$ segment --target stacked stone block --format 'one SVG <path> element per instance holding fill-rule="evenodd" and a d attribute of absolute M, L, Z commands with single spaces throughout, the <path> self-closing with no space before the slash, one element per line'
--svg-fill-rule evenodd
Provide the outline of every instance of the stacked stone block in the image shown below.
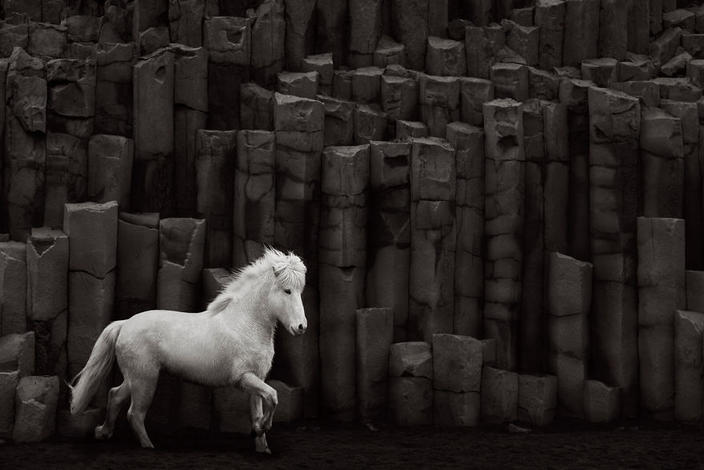
<path fill-rule="evenodd" d="M 359 419 L 368 423 L 385 418 L 388 404 L 388 375 L 390 347 L 393 341 L 394 329 L 394 319 L 393 310 L 389 308 L 368 308 L 356 310 L 356 376 L 357 404 Z"/>
<path fill-rule="evenodd" d="M 16 333 L 24 333 L 27 329 L 27 267 L 26 244 L 12 241 L 0 242 L 0 334 L 4 335 Z"/>
<path fill-rule="evenodd" d="M 389 409 L 392 421 L 398 425 L 407 426 L 432 425 L 433 415 L 433 358 L 430 344 L 423 342 L 404 342 L 392 344 L 389 353 Z"/>
<path fill-rule="evenodd" d="M 674 416 L 677 421 L 699 421 L 702 417 L 702 409 L 704 398 L 704 389 L 702 351 L 702 334 L 704 330 L 704 313 L 691 311 L 679 310 L 674 315 Z"/>

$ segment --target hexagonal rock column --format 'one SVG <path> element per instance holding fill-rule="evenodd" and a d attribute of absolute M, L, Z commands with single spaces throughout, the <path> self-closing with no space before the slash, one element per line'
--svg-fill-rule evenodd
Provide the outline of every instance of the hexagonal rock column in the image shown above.
<path fill-rule="evenodd" d="M 630 2 L 628 12 L 628 51 L 640 54 L 648 54 L 649 50 L 650 34 L 650 1 L 646 2 Z"/>
<path fill-rule="evenodd" d="M 250 83 L 242 84 L 240 88 L 241 97 L 240 116 L 240 123 L 241 129 L 273 130 L 273 100 L 274 92 L 251 82 Z"/>
<path fill-rule="evenodd" d="M 467 77 L 460 77 L 461 120 L 472 125 L 482 127 L 483 125 L 483 103 L 494 100 L 494 84 L 489 80 L 479 78 Z"/>
<path fill-rule="evenodd" d="M 350 147 L 327 147 L 323 153 L 321 169 L 321 209 L 319 239 L 320 347 L 322 407 L 331 418 L 342 420 L 353 420 L 355 415 L 355 311 L 364 305 L 364 286 L 366 266 L 366 255 L 367 189 L 369 181 L 369 146 Z"/>
<path fill-rule="evenodd" d="M 279 72 L 277 75 L 277 91 L 282 94 L 298 96 L 310 99 L 314 99 L 318 93 L 318 72 Z"/>
<path fill-rule="evenodd" d="M 683 220 L 639 217 L 638 222 L 638 326 L 640 373 L 641 407 L 657 419 L 672 419 L 674 388 L 673 380 L 674 352 L 674 342 L 673 319 L 676 310 L 683 309 L 686 305 L 685 282 L 685 229 Z"/>
<path fill-rule="evenodd" d="M 389 353 L 393 339 L 394 319 L 393 310 L 389 308 L 367 308 L 356 310 L 356 349 L 357 403 L 359 418 L 364 422 L 370 423 L 384 418 L 387 410 Z"/>
<path fill-rule="evenodd" d="M 318 87 L 319 93 L 326 95 L 331 95 L 333 82 L 334 72 L 333 56 L 331 52 L 307 56 L 302 63 L 302 72 L 318 72 Z"/>
<path fill-rule="evenodd" d="M 426 55 L 426 70 L 429 75 L 444 76 L 461 76 L 466 75 L 466 55 L 464 42 L 456 41 L 433 36 L 429 36 Z"/>
<path fill-rule="evenodd" d="M 620 0 L 602 0 L 600 12 L 598 52 L 598 57 L 609 57 L 621 60 L 625 58 L 628 47 L 628 2 L 624 2 Z"/>
<path fill-rule="evenodd" d="M 447 124 L 459 120 L 460 108 L 459 95 L 460 87 L 459 80 L 455 77 L 441 77 L 422 74 L 420 76 L 420 87 L 419 96 L 421 120 L 428 126 L 430 136 L 444 138 L 446 134 L 446 128 Z"/>
<path fill-rule="evenodd" d="M 272 83 L 277 73 L 284 69 L 285 62 L 285 27 L 284 0 L 266 0 L 257 7 L 251 33 L 252 48 L 251 59 L 252 74 L 254 80 L 265 85 Z"/>
<path fill-rule="evenodd" d="M 482 421 L 489 424 L 499 424 L 516 420 L 518 416 L 518 406 L 519 384 L 517 373 L 491 367 L 484 367 L 482 372 L 481 393 L 481 413 Z"/>
<path fill-rule="evenodd" d="M 544 246 L 546 251 L 567 251 L 569 246 L 568 239 L 568 232 L 570 181 L 570 163 L 568 114 L 567 107 L 559 103 L 541 102 L 543 118 L 543 140 L 545 148 L 545 153 L 542 167 L 543 175 L 543 195 L 542 208 L 544 220 Z"/>
<path fill-rule="evenodd" d="M 550 253 L 548 259 L 547 300 L 549 315 L 549 343 L 550 347 L 549 364 L 550 371 L 556 374 L 559 410 L 562 415 L 581 418 L 584 414 L 584 400 L 583 389 L 587 374 L 589 325 L 588 320 L 591 304 L 592 282 L 592 265 L 558 253 Z"/>
<path fill-rule="evenodd" d="M 350 0 L 349 5 L 349 29 L 350 33 L 348 62 L 350 66 L 355 68 L 372 65 L 374 52 L 382 30 L 382 0 Z"/>
<path fill-rule="evenodd" d="M 134 143 L 135 149 L 133 172 L 132 202 L 134 210 L 168 213 L 172 204 L 172 185 L 174 138 L 174 53 L 167 49 L 161 49 L 137 62 L 133 68 Z"/>
<path fill-rule="evenodd" d="M 118 204 L 114 201 L 102 204 L 89 202 L 73 204 L 66 204 L 63 230 L 69 238 L 69 311 L 67 345 L 68 357 L 68 371 L 70 376 L 77 374 L 86 363 L 95 342 L 102 331 L 112 318 L 114 300 L 117 234 Z"/>
<path fill-rule="evenodd" d="M 663 110 L 670 114 L 679 118 L 682 125 L 682 135 L 684 159 L 684 181 L 683 188 L 672 188 L 673 193 L 683 192 L 684 199 L 682 216 L 685 220 L 686 237 L 687 267 L 691 269 L 704 269 L 704 246 L 697 242 L 698 235 L 704 232 L 704 201 L 702 187 L 702 178 L 703 170 L 699 161 L 700 146 L 699 142 L 700 128 L 699 119 L 703 117 L 699 112 L 697 103 L 667 100 L 662 100 L 661 105 Z"/>
<path fill-rule="evenodd" d="M 558 389 L 557 384 L 557 378 L 552 375 L 519 375 L 518 380 L 518 420 L 525 423 L 535 426 L 545 426 L 551 423 L 554 418 L 557 406 Z"/>
<path fill-rule="evenodd" d="M 5 157 L 4 172 L 6 185 L 4 189 L 7 206 L 9 234 L 12 239 L 24 242 L 32 226 L 40 225 L 44 210 L 44 187 L 46 159 L 46 125 L 47 85 L 44 66 L 41 60 L 31 57 L 20 48 L 15 48 L 12 53 L 6 82 Z"/>
<path fill-rule="evenodd" d="M 22 334 L 16 333 L 4 335 L 0 337 L 0 358 L 1 370 L 5 372 L 14 371 L 17 373 L 17 377 L 20 378 L 35 374 L 35 332 L 28 332 Z"/>
<path fill-rule="evenodd" d="M 433 333 L 449 333 L 453 331 L 456 230 L 454 208 L 456 189 L 455 149 L 444 140 L 431 138 L 412 139 L 411 164 L 411 249 L 409 281 L 409 312 L 408 337 L 431 341 Z"/>
<path fill-rule="evenodd" d="M 530 97 L 530 75 L 528 67 L 521 64 L 498 62 L 490 67 L 490 78 L 495 87 L 495 94 L 497 98 L 511 98 L 520 101 L 527 101 Z"/>
<path fill-rule="evenodd" d="M 78 202 L 86 200 L 88 181 L 88 164 L 87 151 L 88 143 L 87 139 L 79 138 L 69 134 L 49 131 L 47 135 L 46 144 L 46 171 L 44 217 L 43 222 L 45 227 L 56 228 L 61 228 L 63 222 L 64 204 L 68 202 Z"/>
<path fill-rule="evenodd" d="M 406 63 L 409 68 L 421 71 L 425 69 L 425 60 L 428 34 L 429 0 L 391 0 L 392 15 L 391 13 L 392 30 L 396 39 L 405 46 L 406 52 Z"/>
<path fill-rule="evenodd" d="M 207 221 L 204 263 L 205 267 L 224 267 L 230 265 L 232 258 L 232 225 L 234 182 L 232 177 L 236 164 L 236 131 L 198 130 L 196 136 L 196 159 L 195 163 L 197 195 L 197 214 Z"/>
<path fill-rule="evenodd" d="M 400 76 L 383 74 L 381 78 L 381 102 L 383 110 L 393 119 L 412 120 L 416 119 L 418 112 L 418 79 L 412 76 Z"/>
<path fill-rule="evenodd" d="M 394 334 L 394 341 L 405 341 L 408 315 L 408 284 L 410 253 L 410 186 L 409 179 L 411 146 L 407 143 L 381 142 L 372 142 L 370 148 L 370 190 L 368 212 L 368 263 L 366 285 L 366 304 L 391 308 L 393 312 Z"/>
<path fill-rule="evenodd" d="M 26 247 L 25 243 L 6 241 L 0 243 L 0 336 L 15 333 L 24 333 L 27 329 L 27 276 Z"/>
<path fill-rule="evenodd" d="M 208 18 L 207 15 L 204 24 L 204 45 L 209 53 L 208 76 L 208 129 L 223 130 L 239 129 L 240 103 L 240 85 L 249 81 L 252 48 L 251 37 L 252 20 L 247 18 L 219 16 Z"/>
<path fill-rule="evenodd" d="M 484 336 L 497 339 L 497 363 L 499 367 L 511 370 L 517 366 L 518 326 L 518 313 L 520 308 L 522 279 L 525 167 L 523 120 L 521 104 L 509 99 L 499 99 L 484 104 L 485 156 L 485 225 L 486 249 L 484 275 Z"/>
<path fill-rule="evenodd" d="M 444 426 L 475 426 L 479 423 L 480 411 L 480 394 L 483 358 L 483 347 L 482 342 L 472 337 L 446 334 L 434 334 L 432 339 L 434 379 L 433 377 L 434 424 Z"/>
<path fill-rule="evenodd" d="M 570 168 L 569 173 L 569 196 L 568 225 L 570 229 L 568 235 L 569 248 L 568 253 L 578 259 L 590 259 L 589 214 L 590 189 L 589 180 L 589 122 L 588 91 L 593 83 L 580 80 L 564 78 L 560 84 L 559 96 L 561 104 L 567 107 L 568 139 Z"/>
<path fill-rule="evenodd" d="M 285 47 L 286 69 L 292 71 L 300 71 L 303 59 L 313 51 L 315 36 L 315 12 L 316 0 L 284 0 L 285 6 L 285 21 L 286 25 L 285 40 Z"/>
<path fill-rule="evenodd" d="M 702 334 L 704 330 L 704 313 L 689 311 L 679 310 L 675 313 L 674 322 L 674 416 L 677 421 L 699 421 L 702 416 L 702 407 L 704 396 L 704 363 L 702 359 Z"/>
<path fill-rule="evenodd" d="M 687 309 L 700 312 L 704 312 L 704 271 L 696 271 L 688 270 L 686 273 L 686 287 Z"/>
<path fill-rule="evenodd" d="M 202 43 L 202 23 L 205 7 L 205 0 L 173 0 L 169 2 L 168 13 L 170 36 L 171 42 L 178 43 L 193 47 L 199 47 Z"/>
<path fill-rule="evenodd" d="M 482 327 L 482 299 L 484 287 L 482 240 L 484 229 L 484 129 L 459 122 L 453 122 L 447 126 L 447 140 L 456 150 L 456 200 L 455 214 L 457 227 L 454 282 L 455 297 L 453 327 L 453 333 L 478 337 Z"/>
<path fill-rule="evenodd" d="M 12 371 L 0 371 L 0 437 L 5 438 L 11 437 L 15 419 L 15 395 L 17 386 L 19 379 L 19 374 L 17 370 Z"/>
<path fill-rule="evenodd" d="M 267 384 L 276 390 L 279 402 L 274 417 L 274 422 L 282 422 L 291 423 L 300 420 L 303 414 L 303 389 L 300 387 L 290 386 L 283 382 L 276 380 L 267 380 Z"/>
<path fill-rule="evenodd" d="M 540 45 L 539 60 L 540 68 L 548 70 L 562 65 L 563 47 L 563 38 L 565 26 L 565 20 L 566 4 L 565 0 L 537 0 L 535 7 L 535 26 L 540 28 Z"/>
<path fill-rule="evenodd" d="M 342 100 L 323 95 L 317 95 L 316 99 L 324 104 L 325 112 L 325 123 L 324 142 L 325 146 L 339 146 L 352 145 L 354 141 L 354 120 L 355 104 L 350 101 Z"/>
<path fill-rule="evenodd" d="M 585 401 L 584 405 L 585 417 L 588 422 L 593 423 L 606 423 L 611 422 L 619 418 L 622 406 L 621 401 L 622 394 L 618 387 L 612 387 L 596 380 L 586 380 L 584 388 L 584 397 Z"/>
<path fill-rule="evenodd" d="M 15 424 L 13 428 L 12 437 L 15 442 L 38 442 L 46 439 L 54 433 L 59 389 L 59 378 L 55 376 L 30 376 L 20 379 L 17 387 L 15 400 L 16 404 Z"/>
<path fill-rule="evenodd" d="M 593 303 L 591 322 L 593 337 L 590 345 L 596 378 L 621 388 L 624 416 L 632 416 L 637 412 L 638 322 L 636 282 L 636 220 L 638 204 L 638 146 L 641 113 L 638 99 L 616 91 L 593 87 L 589 89 L 590 141 L 589 152 L 590 174 L 590 229 L 592 260 L 594 266 Z"/>
<path fill-rule="evenodd" d="M 208 107 L 208 51 L 201 47 L 188 47 L 180 45 L 171 45 L 170 49 L 174 52 L 174 125 L 173 184 L 177 190 L 174 194 L 174 208 L 176 213 L 180 215 L 191 215 L 196 212 L 197 198 L 195 161 L 197 157 L 196 140 L 196 130 L 206 128 Z"/>
<path fill-rule="evenodd" d="M 27 241 L 27 316 L 29 328 L 35 332 L 36 344 L 36 372 L 41 375 L 58 375 L 64 378 L 66 371 L 66 341 L 68 314 L 68 294 L 69 240 L 63 232 L 43 228 L 34 229 Z"/>
<path fill-rule="evenodd" d="M 133 140 L 125 137 L 108 135 L 95 135 L 90 138 L 88 146 L 88 199 L 97 202 L 117 201 L 121 209 L 128 210 L 130 203 L 130 193 L 133 157 Z"/>
<path fill-rule="evenodd" d="M 333 60 L 335 64 L 342 64 L 346 63 L 347 48 L 348 8 L 348 0 L 329 0 L 324 2 L 316 2 L 316 35 L 315 40 L 316 48 L 316 52 L 331 52 Z"/>
<path fill-rule="evenodd" d="M 397 425 L 408 426 L 428 425 L 432 424 L 433 402 L 433 360 L 430 343 L 422 342 L 405 342 L 392 344 L 389 353 L 389 407 L 392 421 Z"/>
<path fill-rule="evenodd" d="M 86 60 L 74 59 L 57 59 L 48 61 L 46 65 L 48 88 L 48 127 L 56 130 L 65 129 L 69 133 L 86 139 L 91 134 L 95 109 L 96 77 L 96 63 L 91 59 Z M 80 128 L 85 128 L 78 136 L 76 130 Z"/>
<path fill-rule="evenodd" d="M 244 130 L 237 133 L 237 162 L 235 171 L 234 194 L 233 244 L 232 267 L 237 268 L 245 266 L 261 256 L 264 250 L 264 245 L 273 245 L 275 222 L 275 133 L 270 131 Z"/>
<path fill-rule="evenodd" d="M 681 120 L 657 108 L 644 108 L 642 112 L 640 139 L 643 193 L 643 215 L 647 217 L 682 217 L 683 211 L 683 201 L 684 173 L 685 167 L 683 151 L 683 137 Z"/>
<path fill-rule="evenodd" d="M 459 5 L 461 13 L 460 17 L 469 19 L 473 23 L 480 26 L 486 26 L 491 22 L 492 18 L 494 5 L 492 0 L 462 0 Z"/>
<path fill-rule="evenodd" d="M 386 140 L 386 135 L 388 127 L 388 116 L 382 111 L 378 105 L 374 104 L 368 105 L 362 104 L 355 106 L 354 113 L 354 143 L 358 145 L 368 144 L 373 141 L 382 141 Z"/>
<path fill-rule="evenodd" d="M 97 67 L 95 102 L 95 123 L 94 132 L 99 133 L 132 137 L 132 125 L 134 116 L 132 111 L 133 103 L 133 79 L 132 66 L 136 56 L 136 49 L 134 43 L 102 43 L 98 44 L 96 59 Z"/>
<path fill-rule="evenodd" d="M 286 383 L 304 388 L 304 415 L 308 417 L 315 416 L 318 408 L 317 387 L 319 368 L 318 336 L 319 326 L 318 293 L 318 241 L 321 153 L 323 148 L 324 116 L 324 106 L 321 102 L 276 93 L 274 100 L 274 124 L 276 136 L 276 189 L 275 244 L 282 249 L 295 251 L 302 258 L 308 269 L 303 299 L 308 325 L 307 334 L 295 337 L 285 334 L 277 335 L 277 350 L 272 377 L 280 379 Z"/>
<path fill-rule="evenodd" d="M 162 309 L 190 312 L 199 311 L 199 292 L 201 271 L 203 266 L 206 225 L 205 220 L 186 218 L 167 218 L 159 220 L 159 245 L 160 255 L 157 282 L 157 308 Z"/>
<path fill-rule="evenodd" d="M 126 319 L 137 313 L 155 308 L 156 294 L 157 272 L 159 253 L 159 213 L 147 213 L 139 214 L 120 212 L 118 221 L 117 270 L 116 297 L 116 317 L 120 319 Z"/>
<path fill-rule="evenodd" d="M 490 70 L 497 58 L 497 52 L 504 47 L 505 39 L 505 33 L 502 27 L 497 25 L 477 27 L 473 26 L 468 26 L 465 31 L 465 48 L 467 55 L 466 61 L 468 76 L 485 79 L 490 79 Z"/>

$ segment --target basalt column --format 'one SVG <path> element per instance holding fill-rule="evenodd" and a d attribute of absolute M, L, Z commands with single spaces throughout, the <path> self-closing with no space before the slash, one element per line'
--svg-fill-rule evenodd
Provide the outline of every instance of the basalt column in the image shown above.
<path fill-rule="evenodd" d="M 0 336 L 16 333 L 24 333 L 27 329 L 27 276 L 26 247 L 25 243 L 10 241 L 0 242 Z"/>
<path fill-rule="evenodd" d="M 456 150 L 456 206 L 455 211 L 457 228 L 454 282 L 455 295 L 453 332 L 458 335 L 479 337 L 482 330 L 482 304 L 484 276 L 483 269 L 484 197 L 484 129 L 455 121 L 447 126 L 447 140 Z"/>
<path fill-rule="evenodd" d="M 315 14 L 316 0 L 284 0 L 285 6 L 285 21 L 286 25 L 285 46 L 286 69 L 290 71 L 300 71 L 303 59 L 313 52 L 313 46 L 315 39 Z"/>
<path fill-rule="evenodd" d="M 45 66 L 40 59 L 32 58 L 20 48 L 15 48 L 11 54 L 6 86 L 6 101 L 5 144 L 5 168 L 4 172 L 9 232 L 12 239 L 24 242 L 31 231 L 31 227 L 41 225 L 43 215 L 46 156 L 46 129 L 47 83 L 45 79 Z"/>
<path fill-rule="evenodd" d="M 356 310 L 364 305 L 364 288 L 366 265 L 367 188 L 369 181 L 369 145 L 350 147 L 327 147 L 323 153 L 321 169 L 321 207 L 319 241 L 320 340 L 320 357 L 322 404 L 325 414 L 335 419 L 349 421 L 355 419 L 356 389 L 355 365 L 356 361 Z"/>
<path fill-rule="evenodd" d="M 370 158 L 370 197 L 368 215 L 369 251 L 366 288 L 366 304 L 392 308 L 394 318 L 394 341 L 404 341 L 407 336 L 407 328 L 409 293 L 410 231 L 410 183 L 409 174 L 411 145 L 407 143 L 385 142 L 372 142 Z"/>
<path fill-rule="evenodd" d="M 172 192 L 174 137 L 174 53 L 167 49 L 161 49 L 139 61 L 133 68 L 134 145 L 135 149 L 132 185 L 132 208 L 141 211 L 152 211 L 168 214 L 173 205 Z"/>
<path fill-rule="evenodd" d="M 455 149 L 445 140 L 429 138 L 412 139 L 411 164 L 411 250 L 409 280 L 409 315 L 408 334 L 410 338 L 431 342 L 434 333 L 449 333 L 453 331 L 454 313 L 454 286 L 456 233 L 454 205 L 456 189 Z"/>
<path fill-rule="evenodd" d="M 253 79 L 264 85 L 271 84 L 275 79 L 277 73 L 284 69 L 285 63 L 286 29 L 284 0 L 266 0 L 260 4 L 256 10 L 254 22 L 252 26 L 252 48 L 251 63 Z"/>
<path fill-rule="evenodd" d="M 287 334 L 277 335 L 278 348 L 273 375 L 286 383 L 304 387 L 304 416 L 317 416 L 319 369 L 318 336 L 319 326 L 317 258 L 319 217 L 321 153 L 323 148 L 324 106 L 318 101 L 275 93 L 274 123 L 276 136 L 276 155 L 275 159 L 276 179 L 275 243 L 282 249 L 293 251 L 301 257 L 308 268 L 303 299 L 308 325 L 308 329 L 305 335 L 294 337 Z"/>
<path fill-rule="evenodd" d="M 275 216 L 275 133 L 270 131 L 252 130 L 242 130 L 237 133 L 237 161 L 235 173 L 234 191 L 233 246 L 232 267 L 237 268 L 245 266 L 262 255 L 265 245 L 272 245 L 274 240 Z"/>
<path fill-rule="evenodd" d="M 640 131 L 641 111 L 638 99 L 616 91 L 593 87 L 589 91 L 590 140 L 589 154 L 590 208 L 589 216 L 592 260 L 594 267 L 593 300 L 591 327 L 592 362 L 596 378 L 608 384 L 621 387 L 623 416 L 634 416 L 638 410 L 637 388 L 638 366 L 638 315 L 636 281 L 636 221 L 639 194 L 638 143 Z"/>
<path fill-rule="evenodd" d="M 196 150 L 197 154 L 195 163 L 197 195 L 197 213 L 207 221 L 204 263 L 205 267 L 224 267 L 230 265 L 232 258 L 232 224 L 234 181 L 233 177 L 236 161 L 236 131 L 224 131 L 198 130 L 196 137 Z"/>
<path fill-rule="evenodd" d="M 486 253 L 484 275 L 484 337 L 496 339 L 496 361 L 498 367 L 510 370 L 517 368 L 518 326 L 522 292 L 523 248 L 525 173 L 525 161 L 522 104 L 510 99 L 499 99 L 484 104 L 485 155 L 485 221 Z"/>
<path fill-rule="evenodd" d="M 406 63 L 408 67 L 417 70 L 424 70 L 427 44 L 427 40 L 429 33 L 428 28 L 429 8 L 429 0 L 391 0 L 392 17 L 392 29 L 395 39 L 405 46 L 406 54 Z"/>
<path fill-rule="evenodd" d="M 639 350 L 641 407 L 651 416 L 657 419 L 674 419 L 675 338 L 674 321 L 677 310 L 684 309 L 686 305 L 685 282 L 685 223 L 682 219 L 640 217 L 638 221 L 638 342 Z"/>
<path fill-rule="evenodd" d="M 96 60 L 97 64 L 97 73 L 95 99 L 95 123 L 94 132 L 132 137 L 133 121 L 133 77 L 132 68 L 136 54 L 134 43 L 102 43 L 98 44 Z"/>

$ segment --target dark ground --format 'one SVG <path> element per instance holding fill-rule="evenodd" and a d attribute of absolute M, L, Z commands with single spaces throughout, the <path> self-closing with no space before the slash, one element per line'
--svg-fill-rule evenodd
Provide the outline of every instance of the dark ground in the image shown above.
<path fill-rule="evenodd" d="M 649 423 L 589 427 L 580 423 L 562 422 L 544 430 L 523 434 L 508 433 L 505 428 L 479 428 L 470 430 L 427 428 L 402 428 L 383 427 L 375 433 L 359 425 L 314 424 L 303 427 L 276 425 L 268 436 L 274 456 L 260 456 L 253 451 L 253 440 L 244 436 L 188 432 L 171 438 L 152 433 L 157 450 L 142 450 L 126 429 L 118 430 L 113 440 L 107 442 L 58 440 L 34 445 L 6 444 L 0 447 L 0 467 L 9 469 L 86 468 L 127 470 L 146 468 L 174 469 L 249 468 L 291 469 L 296 468 L 348 468 L 352 469 L 383 468 L 419 469 L 424 468 L 600 468 L 674 468 L 685 469 L 704 468 L 704 427 Z"/>

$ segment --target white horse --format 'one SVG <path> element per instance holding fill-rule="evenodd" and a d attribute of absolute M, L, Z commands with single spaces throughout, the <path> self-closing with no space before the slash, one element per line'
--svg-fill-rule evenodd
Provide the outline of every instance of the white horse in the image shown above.
<path fill-rule="evenodd" d="M 306 332 L 307 324 L 301 297 L 305 284 L 306 267 L 297 256 L 267 248 L 263 256 L 237 273 L 224 289 L 209 305 L 205 312 L 189 313 L 161 310 L 145 311 L 126 320 L 112 322 L 101 333 L 84 368 L 78 373 L 71 388 L 71 414 L 83 412 L 110 369 L 115 356 L 124 378 L 122 384 L 109 390 L 105 422 L 94 430 L 96 439 L 106 439 L 112 436 L 116 419 L 125 400 L 132 398 L 127 417 L 143 448 L 153 448 L 144 426 L 144 419 L 152 401 L 161 369 L 206 386 L 238 386 L 250 394 L 251 419 L 257 452 L 270 453 L 264 433 L 270 429 L 278 400 L 276 391 L 264 382 L 271 368 L 274 352 L 274 334 L 278 320 L 294 336 Z"/>

